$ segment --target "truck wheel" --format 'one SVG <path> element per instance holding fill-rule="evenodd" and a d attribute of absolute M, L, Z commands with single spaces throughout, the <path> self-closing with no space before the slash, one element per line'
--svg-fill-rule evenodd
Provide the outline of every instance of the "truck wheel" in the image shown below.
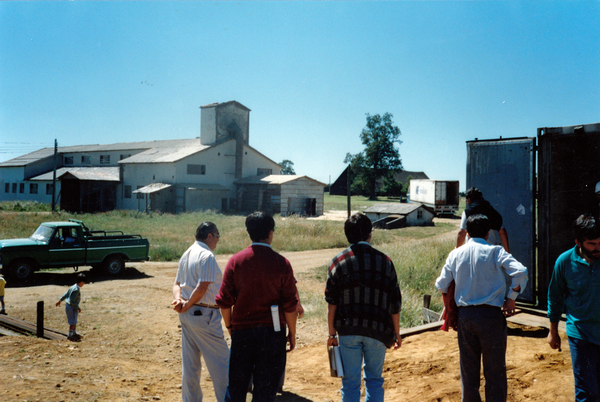
<path fill-rule="evenodd" d="M 110 256 L 105 260 L 104 265 L 104 270 L 108 275 L 115 276 L 119 275 L 124 272 L 125 268 L 124 263 L 122 258 L 118 256 Z"/>
<path fill-rule="evenodd" d="M 20 282 L 25 282 L 29 280 L 33 275 L 34 271 L 34 267 L 30 262 L 26 261 L 16 261 L 10 266 L 9 273 L 10 277 Z"/>

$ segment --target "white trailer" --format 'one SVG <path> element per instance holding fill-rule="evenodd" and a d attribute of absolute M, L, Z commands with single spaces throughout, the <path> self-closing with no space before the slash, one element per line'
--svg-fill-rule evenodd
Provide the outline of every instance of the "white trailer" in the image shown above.
<path fill-rule="evenodd" d="M 458 210 L 459 200 L 459 181 L 422 180 L 410 180 L 410 202 L 418 202 L 435 210 L 436 214 L 453 214 Z"/>

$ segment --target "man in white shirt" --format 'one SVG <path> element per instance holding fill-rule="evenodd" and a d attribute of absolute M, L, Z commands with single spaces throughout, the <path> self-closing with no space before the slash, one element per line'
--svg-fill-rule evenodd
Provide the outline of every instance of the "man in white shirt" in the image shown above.
<path fill-rule="evenodd" d="M 173 307 L 179 314 L 182 331 L 182 402 L 202 402 L 202 394 L 200 383 L 200 377 L 202 369 L 201 356 L 203 356 L 212 380 L 217 401 L 223 401 L 228 383 L 228 369 L 229 349 L 224 338 L 221 322 L 222 316 L 219 308 L 215 303 L 215 297 L 218 293 L 222 280 L 222 273 L 213 254 L 220 237 L 219 231 L 214 223 L 204 222 L 196 230 L 196 242 L 190 246 L 180 259 L 177 274 L 173 288 Z"/>
<path fill-rule="evenodd" d="M 486 215 L 476 214 L 467 218 L 467 229 L 470 239 L 466 245 L 454 249 L 449 255 L 440 275 L 436 281 L 436 288 L 443 293 L 447 292 L 451 282 L 455 280 L 455 292 L 454 299 L 458 308 L 458 339 L 460 355 L 460 362 L 462 397 L 462 402 L 481 401 L 479 393 L 481 358 L 483 354 L 486 402 L 507 401 L 507 383 L 505 359 L 507 336 L 506 316 L 514 315 L 515 301 L 520 291 L 524 289 L 528 279 L 527 269 L 501 246 L 493 246 L 486 242 L 490 228 L 489 220 Z M 511 277 L 511 291 L 507 294 L 504 273 Z"/>

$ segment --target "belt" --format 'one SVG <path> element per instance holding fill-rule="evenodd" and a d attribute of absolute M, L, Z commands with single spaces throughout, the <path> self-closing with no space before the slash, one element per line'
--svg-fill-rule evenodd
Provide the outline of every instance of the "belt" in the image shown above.
<path fill-rule="evenodd" d="M 458 306 L 459 309 L 464 308 L 484 308 L 497 310 L 501 310 L 502 308 L 498 306 L 494 306 L 486 304 L 481 304 L 479 305 L 474 305 L 462 306 Z"/>
<path fill-rule="evenodd" d="M 203 307 L 215 309 L 220 309 L 220 307 L 216 305 L 203 303 L 197 303 L 193 305 Z"/>

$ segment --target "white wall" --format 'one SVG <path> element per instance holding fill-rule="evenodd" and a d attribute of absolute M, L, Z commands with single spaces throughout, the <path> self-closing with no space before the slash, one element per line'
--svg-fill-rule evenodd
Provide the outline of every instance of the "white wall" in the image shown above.
<path fill-rule="evenodd" d="M 299 179 L 286 183 L 281 186 L 281 215 L 284 216 L 290 213 L 296 213 L 300 212 L 300 209 L 304 209 L 304 205 L 299 205 L 299 202 L 308 198 L 312 198 L 316 199 L 316 215 L 323 215 L 324 197 L 324 187 L 321 185 L 307 178 L 299 178 Z M 290 206 L 290 199 L 295 204 Z"/>
<path fill-rule="evenodd" d="M 409 214 L 406 221 L 408 226 L 422 226 L 431 223 L 433 219 L 434 215 L 430 212 L 424 208 L 418 208 L 418 209 Z M 418 212 L 422 210 L 422 217 L 420 220 L 418 217 Z"/>
<path fill-rule="evenodd" d="M 46 194 L 46 184 L 51 184 L 51 181 L 30 181 L 24 180 L 24 174 L 25 168 L 21 166 L 17 167 L 5 167 L 1 169 L 0 184 L 0 201 L 36 201 L 42 203 L 47 203 L 51 204 L 52 200 L 52 194 Z M 37 184 L 37 194 L 31 194 L 31 184 Z M 60 181 L 57 181 L 57 197 L 60 190 Z M 6 184 L 9 184 L 8 192 L 6 192 Z M 16 191 L 13 192 L 13 186 Z M 21 193 L 21 185 L 23 189 Z"/>
<path fill-rule="evenodd" d="M 254 150 L 248 147 L 244 147 L 244 153 L 242 175 L 243 178 L 257 175 L 257 168 L 271 169 L 272 170 L 271 174 L 275 174 L 276 175 L 280 174 L 281 167 L 276 163 L 271 161 L 260 154 Z"/>

